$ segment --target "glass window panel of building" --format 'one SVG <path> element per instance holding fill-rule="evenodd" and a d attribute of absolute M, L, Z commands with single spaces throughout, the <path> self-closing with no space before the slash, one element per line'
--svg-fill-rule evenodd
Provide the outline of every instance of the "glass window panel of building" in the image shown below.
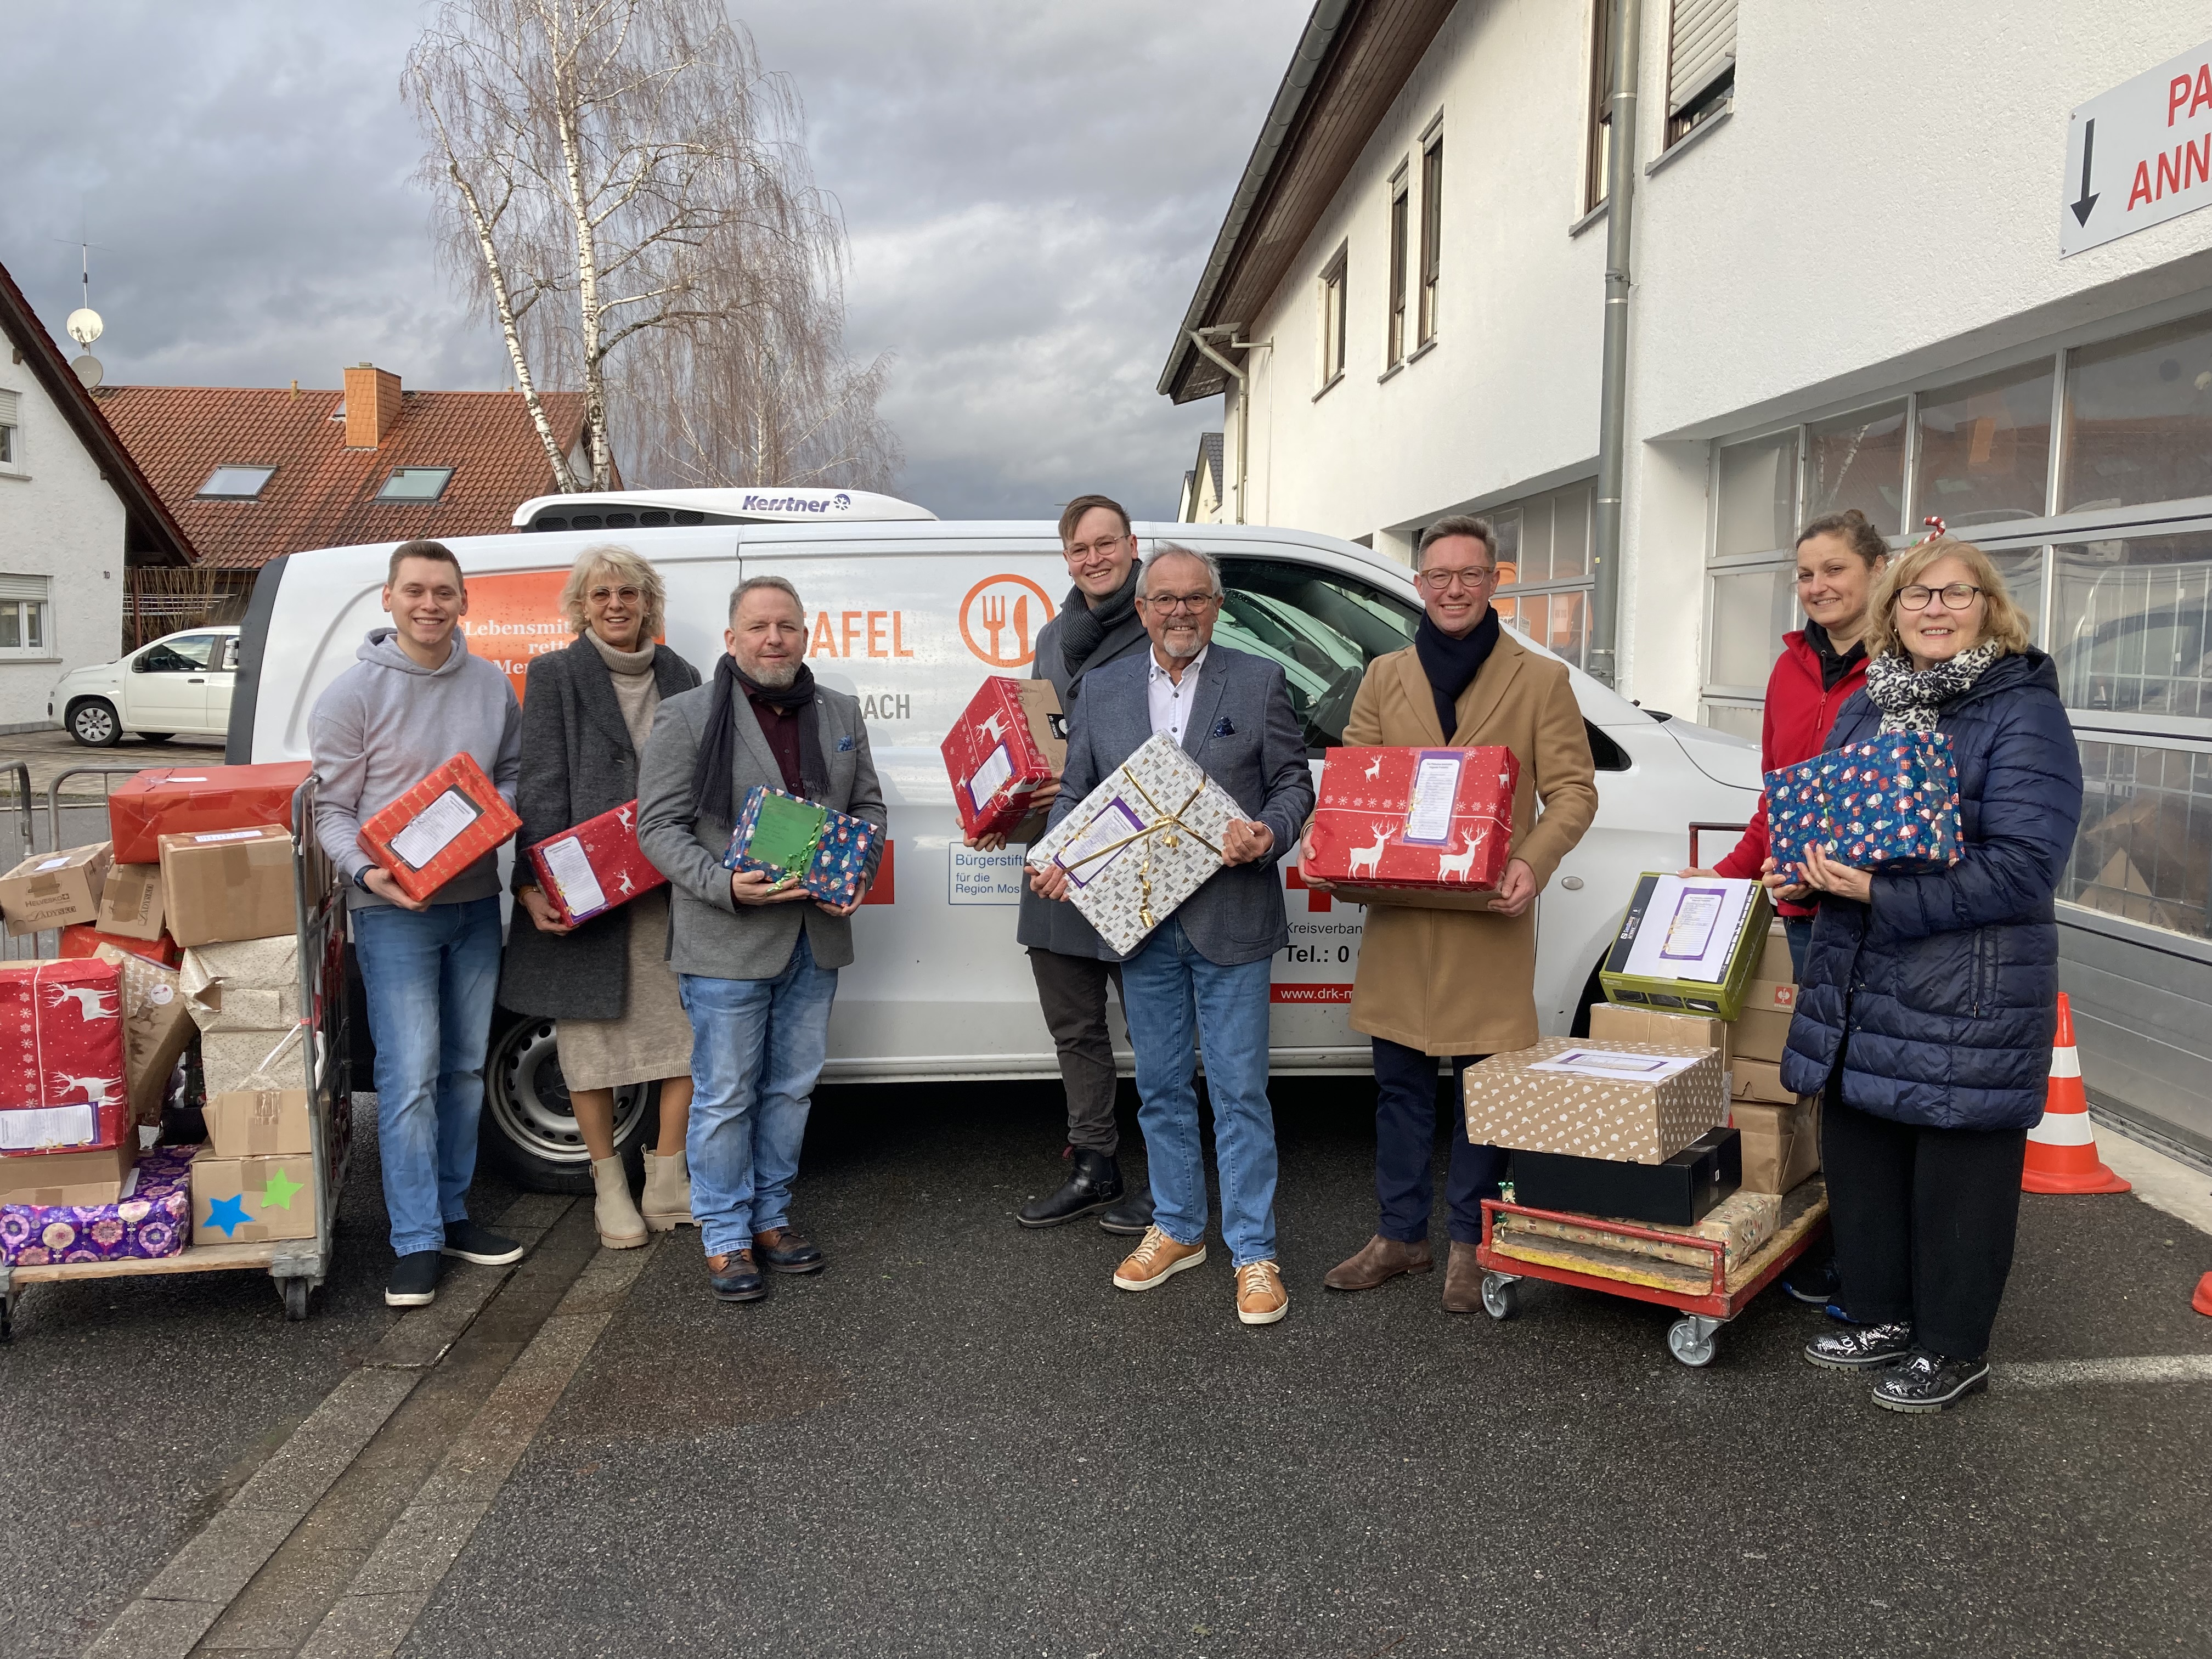
<path fill-rule="evenodd" d="M 1769 551 L 1788 547 L 1795 531 L 1798 440 L 1797 429 L 1792 429 L 1720 449 L 1716 553 L 1722 556 Z"/>
<path fill-rule="evenodd" d="M 2075 512 L 2212 495 L 2212 317 L 2202 316 L 2076 350 L 2068 357 L 2065 394 L 2064 477 L 2060 511 Z"/>
<path fill-rule="evenodd" d="M 1905 425 L 1906 404 L 1901 400 L 1876 409 L 1858 410 L 1807 427 L 1806 504 L 1803 517 L 1807 521 L 1850 508 L 1858 508 L 1885 537 L 1901 533 L 1905 494 Z"/>
<path fill-rule="evenodd" d="M 2046 358 L 1970 381 L 1918 394 L 1914 515 L 1939 514 L 1954 532 L 2001 520 L 2042 516 L 2047 511 L 2053 366 Z"/>
<path fill-rule="evenodd" d="M 1784 633 L 1796 624 L 1795 566 L 1784 565 L 1712 573 L 1711 618 L 1707 677 L 1710 686 L 1733 688 L 1749 696 L 1762 696 Z"/>
<path fill-rule="evenodd" d="M 2080 745 L 2084 778 L 2083 814 L 2070 862 L 2057 894 L 2062 900 L 2130 921 L 2202 939 L 2212 934 L 2212 753 L 2087 738 Z"/>
<path fill-rule="evenodd" d="M 2195 720 L 2212 719 L 2212 533 L 2063 543 L 2054 549 L 2057 570 L 2051 639 L 2064 699 L 2069 707 L 2090 714 L 2151 714 Z"/>

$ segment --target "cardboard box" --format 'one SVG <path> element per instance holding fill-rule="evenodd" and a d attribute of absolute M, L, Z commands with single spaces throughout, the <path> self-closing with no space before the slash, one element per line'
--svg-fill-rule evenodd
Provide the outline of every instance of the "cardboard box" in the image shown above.
<path fill-rule="evenodd" d="M 0 1158 L 0 1205 L 22 1205 L 38 1208 L 97 1207 L 116 1203 L 139 1155 L 138 1137 L 131 1134 L 112 1147 L 81 1152 L 53 1152 L 33 1157 Z"/>
<path fill-rule="evenodd" d="M 1491 746 L 1468 748 L 1346 747 L 1328 750 L 1308 840 L 1304 873 L 1325 880 L 1348 902 L 1486 911 L 1508 860 L 1512 837 L 1511 810 L 1520 764 L 1510 749 Z"/>
<path fill-rule="evenodd" d="M 1522 1150 L 1511 1153 L 1510 1166 L 1516 1202 L 1530 1207 L 1687 1227 L 1698 1221 L 1741 1185 L 1741 1155 L 1736 1130 L 1717 1127 L 1665 1160 L 1655 1164 Z"/>
<path fill-rule="evenodd" d="M 1227 823 L 1243 816 L 1240 807 L 1166 733 L 1153 735 L 1031 848 L 1025 863 L 1036 870 L 1055 864 L 1068 872 L 1070 899 L 1115 952 L 1126 957 L 1170 913 L 1223 866 L 1219 851 Z"/>
<path fill-rule="evenodd" d="M 359 837 L 361 847 L 388 872 L 410 897 L 422 901 L 511 838 L 520 829 L 520 820 L 472 757 L 456 755 L 362 823 Z"/>
<path fill-rule="evenodd" d="M 109 842 L 105 842 L 30 857 L 0 878 L 0 910 L 9 935 L 21 935 L 74 924 L 92 922 L 99 916 L 101 895 L 111 862 Z"/>
<path fill-rule="evenodd" d="M 1640 1224 L 1676 1236 L 1664 1239 L 1632 1238 L 1573 1223 L 1500 1212 L 1494 1225 L 1494 1239 L 1510 1252 L 1522 1240 L 1557 1239 L 1595 1248 L 1620 1256 L 1661 1260 L 1710 1270 L 1713 1254 L 1691 1240 L 1707 1239 L 1723 1244 L 1722 1264 L 1724 1274 L 1733 1274 L 1738 1267 L 1778 1231 L 1781 1202 L 1778 1197 L 1738 1189 L 1692 1224 Z"/>
<path fill-rule="evenodd" d="M 1742 1009 L 1731 1025 L 1734 1054 L 1753 1060 L 1777 1062 L 1783 1057 L 1794 1015 L 1797 988 L 1794 983 L 1754 979 L 1747 988 Z"/>
<path fill-rule="evenodd" d="M 1736 1054 L 1730 1069 L 1732 1099 L 1738 1104 L 1747 1102 L 1784 1103 L 1793 1102 L 1798 1097 L 1781 1084 L 1778 1063 Z"/>
<path fill-rule="evenodd" d="M 1662 1164 L 1724 1121 L 1728 1104 L 1718 1057 L 1711 1049 L 1680 1050 L 1649 1043 L 1611 1042 L 1601 1045 L 1553 1036 L 1523 1050 L 1492 1056 L 1469 1067 L 1462 1077 L 1468 1137 L 1478 1144 L 1650 1164 Z"/>
<path fill-rule="evenodd" d="M 115 945 L 102 945 L 96 958 L 117 967 L 124 1017 L 125 1085 L 136 1121 L 142 1125 L 158 1126 L 172 1074 L 197 1032 L 175 971 L 143 960 Z"/>
<path fill-rule="evenodd" d="M 1037 788 L 1060 775 L 1066 760 L 1065 722 L 1055 690 L 1049 680 L 988 677 L 942 741 L 940 750 L 951 783 L 953 803 L 966 836 L 1006 835 L 1011 839 L 1034 816 L 1029 799 Z M 1026 840 L 1042 831 L 1042 822 L 1036 824 Z"/>
<path fill-rule="evenodd" d="M 182 1252 L 186 1242 L 191 1209 L 189 1170 L 198 1146 L 161 1147 L 146 1154 L 125 1179 L 120 1197 L 108 1205 L 46 1207 L 0 1202 L 0 1258 L 14 1266 L 167 1257 Z"/>
<path fill-rule="evenodd" d="M 1947 734 L 1905 732 L 1882 734 L 1872 741 L 1833 750 L 1765 775 L 1772 857 L 1778 872 L 1800 869 L 1810 845 L 1857 869 L 1941 868 L 1959 861 L 1961 833 L 1955 762 Z"/>
<path fill-rule="evenodd" d="M 165 935 L 166 896 L 159 863 L 114 865 L 109 869 L 93 926 L 109 934 L 146 941 L 158 940 Z"/>
<path fill-rule="evenodd" d="M 79 924 L 61 930 L 58 955 L 64 959 L 80 959 L 94 956 L 101 946 L 112 945 L 122 951 L 164 967 L 175 968 L 182 962 L 182 949 L 165 933 L 159 939 L 145 940 L 109 934 L 89 925 Z"/>
<path fill-rule="evenodd" d="M 526 854 L 541 888 L 564 921 L 573 926 L 666 884 L 666 878 L 646 858 L 638 842 L 635 825 L 637 802 L 633 800 L 529 848 Z"/>
<path fill-rule="evenodd" d="M 313 1149 L 308 1095 L 305 1089 L 228 1091 L 209 1095 L 204 1109 L 210 1152 L 218 1158 L 311 1155 Z"/>
<path fill-rule="evenodd" d="M 1820 1097 L 1810 1094 L 1787 1103 L 1737 1102 L 1733 1115 L 1741 1139 L 1743 1185 L 1746 1191 L 1778 1194 L 1786 1194 L 1820 1169 Z"/>
<path fill-rule="evenodd" d="M 1790 954 L 1785 924 L 1778 916 L 1771 924 L 1752 975 L 1753 982 L 1795 983 L 1797 970 Z"/>
<path fill-rule="evenodd" d="M 233 1030 L 204 1032 L 200 1037 L 201 1068 L 204 1091 L 209 1094 L 274 1087 L 305 1086 L 305 1071 L 297 1034 L 305 1029 L 295 1026 L 291 1031 Z"/>
<path fill-rule="evenodd" d="M 163 835 L 159 841 L 170 935 L 186 948 L 214 943 L 294 933 L 297 924 L 292 840 L 289 832 L 273 824 L 225 830 Z"/>
<path fill-rule="evenodd" d="M 1712 1048 L 1717 1051 L 1724 1073 L 1731 1065 L 1731 1024 L 1716 1017 L 1683 1014 L 1613 1003 L 1601 1003 L 1589 1006 L 1589 1033 L 1591 1043 L 1609 1046 L 1619 1042 L 1648 1043 L 1671 1049 Z"/>
<path fill-rule="evenodd" d="M 0 1154 L 28 1154 L 52 1151 L 114 1147 L 136 1133 L 125 1085 L 125 1050 L 118 969 L 98 958 L 0 964 Z"/>
<path fill-rule="evenodd" d="M 1765 888 L 1757 881 L 1646 872 L 1642 875 L 1599 974 L 1609 1001 L 1735 1019 L 1768 938 L 1772 911 Z"/>
<path fill-rule="evenodd" d="M 313 770 L 305 761 L 254 765 L 160 768 L 142 771 L 111 793 L 108 805 L 115 862 L 152 865 L 158 862 L 161 835 L 232 830 L 265 824 L 291 825 L 294 794 Z"/>
<path fill-rule="evenodd" d="M 312 1158 L 305 1157 L 261 1157 L 222 1158 L 204 1151 L 191 1165 L 192 1234 L 196 1245 L 252 1243 L 313 1237 L 316 1224 L 316 1186 Z"/>
<path fill-rule="evenodd" d="M 881 849 L 882 834 L 874 824 L 781 791 L 756 785 L 749 791 L 722 863 L 730 871 L 760 871 L 778 882 L 793 879 L 820 902 L 836 905 L 851 904 L 872 876 Z"/>
<path fill-rule="evenodd" d="M 293 1027 L 301 1017 L 297 935 L 289 933 L 261 939 L 198 946 L 186 951 L 178 982 L 192 1022 L 203 1031 L 248 1031 L 281 1033 Z"/>

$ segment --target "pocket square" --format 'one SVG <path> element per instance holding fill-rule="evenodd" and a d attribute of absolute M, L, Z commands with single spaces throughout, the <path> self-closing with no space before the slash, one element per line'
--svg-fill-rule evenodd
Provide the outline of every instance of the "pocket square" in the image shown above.
<path fill-rule="evenodd" d="M 1210 733 L 1213 737 L 1225 737 L 1236 735 L 1236 729 L 1233 724 L 1226 716 L 1216 722 Z"/>
<path fill-rule="evenodd" d="M 837 745 L 838 752 L 849 752 L 854 748 L 854 738 L 849 734 L 840 738 Z"/>

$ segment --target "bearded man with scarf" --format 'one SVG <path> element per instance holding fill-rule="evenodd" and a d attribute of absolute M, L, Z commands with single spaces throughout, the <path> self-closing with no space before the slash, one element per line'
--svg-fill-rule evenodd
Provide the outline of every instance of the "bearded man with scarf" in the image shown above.
<path fill-rule="evenodd" d="M 1471 1312 L 1480 1306 L 1480 1199 L 1496 1195 L 1505 1157 L 1498 1148 L 1469 1143 L 1459 1107 L 1461 1074 L 1478 1058 L 1532 1046 L 1539 1034 L 1534 994 L 1535 896 L 1589 827 L 1597 805 L 1591 750 L 1565 664 L 1528 650 L 1502 629 L 1489 599 L 1498 579 L 1496 537 L 1487 520 L 1458 514 L 1431 525 L 1420 538 L 1415 568 L 1425 612 L 1412 647 L 1370 663 L 1344 730 L 1346 746 L 1505 746 L 1519 761 L 1509 863 L 1487 912 L 1447 911 L 1376 903 L 1369 905 L 1351 1007 L 1351 1024 L 1372 1038 L 1376 1090 L 1378 1229 L 1368 1243 L 1325 1276 L 1329 1289 L 1359 1291 L 1434 1267 L 1429 1239 L 1440 1057 L 1450 1058 L 1449 1255 L 1442 1301 L 1449 1312 Z"/>
<path fill-rule="evenodd" d="M 805 612 L 794 587 L 778 575 L 746 579 L 732 595 L 726 650 L 710 684 L 661 702 L 640 765 L 638 832 L 641 849 L 672 886 L 669 956 L 693 1030 L 694 1097 L 685 1150 L 713 1294 L 724 1300 L 751 1301 L 767 1294 L 762 1270 L 805 1274 L 826 1266 L 824 1253 L 789 1226 L 789 1208 L 813 1086 L 822 1067 L 838 969 L 854 960 L 850 916 L 866 890 L 844 907 L 822 904 L 793 884 L 722 866 L 738 808 L 756 784 L 781 789 L 885 828 L 888 817 L 857 699 L 816 683 L 805 662 Z"/>

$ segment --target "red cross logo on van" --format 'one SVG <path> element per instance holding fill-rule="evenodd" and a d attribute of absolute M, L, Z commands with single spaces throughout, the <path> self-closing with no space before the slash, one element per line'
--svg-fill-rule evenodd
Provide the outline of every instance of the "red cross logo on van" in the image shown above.
<path fill-rule="evenodd" d="M 973 654 L 990 666 L 1008 669 L 1021 667 L 1032 660 L 1036 636 L 1054 613 L 1051 600 L 1041 586 L 1019 574 L 1004 574 L 988 577 L 973 586 L 962 602 L 959 617 L 961 635 Z"/>

